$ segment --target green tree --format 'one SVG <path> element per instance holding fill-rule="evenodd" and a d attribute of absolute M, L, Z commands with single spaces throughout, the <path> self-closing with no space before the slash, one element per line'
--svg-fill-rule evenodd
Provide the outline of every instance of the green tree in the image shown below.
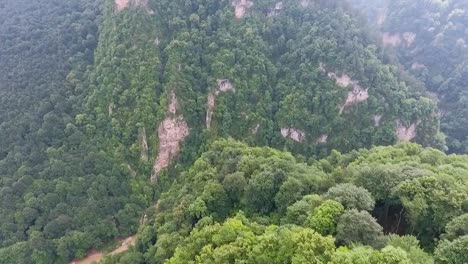
<path fill-rule="evenodd" d="M 342 204 L 338 202 L 332 200 L 328 200 L 324 202 L 311 213 L 306 222 L 305 225 L 315 230 L 319 233 L 323 235 L 332 235 L 336 233 L 336 229 L 338 221 L 344 212 L 344 208 Z"/>
<path fill-rule="evenodd" d="M 325 196 L 329 199 L 332 199 L 340 203 L 347 209 L 367 210 L 369 211 L 373 209 L 375 202 L 371 194 L 365 189 L 361 187 L 358 187 L 352 184 L 347 183 L 343 184 L 339 184 L 329 189 Z"/>
<path fill-rule="evenodd" d="M 462 236 L 452 241 L 446 240 L 442 240 L 438 245 L 434 253 L 435 257 L 435 264 L 451 264 L 468 263 L 468 251 L 466 250 L 468 247 L 468 236 Z"/>
<path fill-rule="evenodd" d="M 366 211 L 359 211 L 354 209 L 346 211 L 340 218 L 338 222 L 337 229 L 336 238 L 338 243 L 345 245 L 350 245 L 354 243 L 360 243 L 365 245 L 378 246 L 381 242 L 383 234 L 383 229 L 371 215 Z"/>
<path fill-rule="evenodd" d="M 445 233 L 442 237 L 445 239 L 449 240 L 453 240 L 459 237 L 468 235 L 468 213 L 464 214 L 454 218 L 446 225 L 445 229 Z"/>

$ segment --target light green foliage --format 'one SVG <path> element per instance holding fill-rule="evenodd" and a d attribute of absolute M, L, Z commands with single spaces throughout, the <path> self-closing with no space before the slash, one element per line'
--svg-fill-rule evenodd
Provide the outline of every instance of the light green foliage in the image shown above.
<path fill-rule="evenodd" d="M 157 214 L 155 226 L 158 233 L 158 240 L 155 245 L 156 257 L 159 262 L 172 256 L 172 252 L 177 244 L 181 243 L 176 234 L 186 235 L 191 231 L 194 224 L 203 217 L 212 217 L 219 221 L 221 221 L 239 210 L 246 211 L 246 216 L 258 219 L 262 218 L 266 224 L 278 222 L 281 217 L 286 213 L 286 208 L 299 200 L 312 190 L 322 189 L 322 193 L 330 187 L 317 188 L 317 184 L 328 178 L 324 172 L 313 166 L 297 163 L 291 154 L 268 148 L 252 148 L 232 140 L 222 140 L 213 144 L 208 152 L 203 154 L 186 173 L 182 174 L 167 193 L 163 194 L 159 202 L 161 208 Z M 309 200 L 306 196 L 303 201 L 311 205 L 306 207 L 312 209 L 322 201 L 318 197 Z M 285 188 L 292 178 L 302 186 L 299 193 L 294 189 Z"/>
<path fill-rule="evenodd" d="M 333 239 L 329 237 L 323 237 L 309 229 L 297 227 L 260 226 L 250 222 L 242 216 L 228 219 L 222 225 L 218 224 L 207 226 L 200 229 L 196 228 L 180 247 L 177 248 L 173 257 L 166 262 L 170 264 L 197 263 L 257 263 L 261 264 L 276 263 L 280 264 L 285 263 L 292 263 L 296 264 L 303 263 L 323 264 L 328 263 L 334 253 L 335 248 Z"/>
<path fill-rule="evenodd" d="M 344 208 L 342 204 L 338 202 L 330 200 L 327 200 L 313 211 L 309 216 L 305 224 L 307 226 L 311 228 L 319 233 L 323 235 L 334 235 L 336 232 L 336 227 L 339 219 L 344 212 Z"/>
<path fill-rule="evenodd" d="M 367 211 L 358 211 L 354 209 L 345 212 L 340 218 L 337 227 L 337 231 L 336 238 L 338 243 L 345 245 L 350 245 L 353 243 L 361 243 L 367 245 L 378 246 L 381 242 L 383 234 L 382 231 L 382 227 L 377 223 L 376 219 L 371 216 Z"/>
<path fill-rule="evenodd" d="M 332 259 L 331 264 L 367 264 L 372 263 L 371 258 L 372 260 L 373 255 L 377 254 L 376 250 L 375 250 L 370 247 L 359 246 L 351 249 L 345 247 L 341 247 L 337 249 Z"/>
<path fill-rule="evenodd" d="M 335 186 L 335 190 L 342 190 L 345 184 L 337 184 L 333 182 L 353 182 L 355 189 L 364 188 L 358 184 L 361 180 L 367 187 L 377 186 L 373 189 L 378 195 L 380 202 L 387 201 L 393 206 L 398 206 L 397 215 L 412 208 L 410 196 L 397 192 L 401 186 L 408 185 L 427 194 L 425 198 L 436 206 L 441 201 L 436 194 L 430 191 L 436 189 L 422 189 L 416 186 L 429 176 L 449 184 L 445 179 L 449 176 L 458 179 L 458 185 L 452 191 L 461 191 L 465 181 L 467 156 L 451 156 L 413 144 L 407 144 L 390 147 L 378 147 L 368 150 L 362 150 L 347 154 L 334 154 L 324 162 L 315 162 L 311 165 L 298 163 L 291 154 L 268 148 L 251 147 L 233 140 L 221 140 L 216 142 L 185 172 L 180 175 L 168 191 L 162 194 L 155 212 L 147 216 L 153 222 L 146 224 L 140 236 L 145 238 L 137 251 L 145 255 L 146 261 L 150 263 L 163 263 L 167 259 L 180 262 L 190 260 L 211 263 L 231 263 L 234 255 L 243 260 L 253 261 L 248 263 L 257 263 L 281 261 L 290 257 L 286 251 L 294 251 L 290 248 L 277 246 L 279 235 L 286 237 L 298 230 L 293 228 L 298 227 L 326 235 L 335 235 L 337 245 L 352 245 L 346 252 L 340 249 L 333 256 L 334 263 L 432 263 L 432 257 L 420 248 L 418 240 L 414 237 L 383 236 L 382 228 L 375 219 L 368 211 L 348 210 L 336 200 L 324 200 Z M 385 184 L 376 184 L 369 179 L 365 181 L 359 173 L 377 166 L 387 178 Z M 228 228 L 219 233 L 219 225 L 239 212 L 243 211 L 241 231 L 233 231 Z M 394 226 L 401 222 L 411 223 L 411 215 L 402 213 L 400 218 L 387 217 L 388 226 Z M 425 232 L 417 234 L 423 245 L 430 249 L 432 238 L 428 239 Z M 242 245 L 255 250 L 255 261 L 248 258 L 251 254 L 237 244 L 242 237 Z M 436 215 L 442 208 L 435 211 L 427 210 L 427 218 L 437 219 Z M 243 231 L 247 220 L 253 228 L 251 232 Z M 407 234 L 412 233 L 410 228 L 398 230 Z M 353 247 L 360 244 L 372 246 L 376 248 Z M 298 181 L 302 187 L 297 189 L 294 181 Z M 389 186 L 385 193 L 378 193 L 378 190 L 385 190 L 385 186 Z M 198 239 L 189 245 L 186 240 Z M 267 241 L 272 250 L 265 250 Z M 255 240 L 256 236 L 262 236 L 262 240 Z M 386 246 L 387 250 L 377 250 Z M 207 202 L 215 204 L 209 207 Z M 387 175 L 385 169 L 391 170 Z M 275 226 L 270 233 L 271 225 Z M 368 193 L 362 197 L 370 197 Z M 398 177 L 392 180 L 390 176 Z"/>
<path fill-rule="evenodd" d="M 347 209 L 367 210 L 369 211 L 374 208 L 375 202 L 371 194 L 365 189 L 361 187 L 358 187 L 352 184 L 339 184 L 329 189 L 325 196 L 330 199 L 337 201 L 343 205 Z"/>
<path fill-rule="evenodd" d="M 459 237 L 468 235 L 468 213 L 464 214 L 454 218 L 446 225 L 445 230 L 445 234 L 443 234 L 443 238 L 449 240 L 453 240 Z"/>
<path fill-rule="evenodd" d="M 308 216 L 313 213 L 316 208 L 320 206 L 323 202 L 323 198 L 318 195 L 305 195 L 301 200 L 294 203 L 287 208 L 286 216 L 282 220 L 283 223 L 287 223 L 299 225 L 304 225 L 305 221 L 306 221 Z"/>
<path fill-rule="evenodd" d="M 451 241 L 443 240 L 439 243 L 435 251 L 435 264 L 451 264 L 468 263 L 468 250 L 467 252 L 468 244 L 468 236 L 463 236 Z"/>
<path fill-rule="evenodd" d="M 375 257 L 373 258 L 375 258 L 374 262 L 380 264 L 410 264 L 412 263 L 409 258 L 408 260 L 407 254 L 405 251 L 399 248 L 396 248 L 392 246 L 387 246 L 381 250 L 381 254 Z"/>
<path fill-rule="evenodd" d="M 434 263 L 433 257 L 420 248 L 419 242 L 416 237 L 405 235 L 407 236 L 390 235 L 386 244 L 395 248 L 399 248 L 404 250 L 407 254 L 408 258 L 412 264 L 429 264 Z"/>
<path fill-rule="evenodd" d="M 391 246 L 387 246 L 379 251 L 371 248 L 371 247 L 358 246 L 351 249 L 345 248 L 339 248 L 333 257 L 331 264 L 407 264 L 418 263 L 416 262 L 412 262 L 408 257 L 408 253 L 402 249 Z"/>
<path fill-rule="evenodd" d="M 424 235 L 428 239 L 435 238 L 436 234 L 440 234 L 451 219 L 460 215 L 463 213 L 463 204 L 468 200 L 468 194 L 466 190 L 466 186 L 460 185 L 456 180 L 449 176 L 441 177 L 423 177 L 401 183 L 395 192 L 401 200 L 403 205 L 408 209 L 408 219 L 414 230 Z"/>

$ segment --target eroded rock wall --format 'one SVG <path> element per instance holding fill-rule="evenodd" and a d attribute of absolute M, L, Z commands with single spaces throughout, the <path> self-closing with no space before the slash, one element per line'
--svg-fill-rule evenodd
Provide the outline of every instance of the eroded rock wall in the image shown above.
<path fill-rule="evenodd" d="M 189 129 L 188 125 L 184 119 L 183 116 L 177 113 L 178 107 L 177 97 L 173 91 L 171 94 L 171 99 L 168 108 L 168 112 L 166 118 L 161 123 L 158 128 L 159 146 L 158 155 L 154 163 L 151 178 L 151 182 L 156 182 L 159 174 L 161 170 L 168 167 L 172 161 L 180 152 L 180 144 L 189 134 Z"/>
<path fill-rule="evenodd" d="M 281 130 L 281 134 L 284 138 L 288 138 L 297 142 L 302 142 L 305 140 L 306 134 L 304 131 L 294 128 L 282 128 Z"/>
<path fill-rule="evenodd" d="M 222 92 L 235 92 L 235 89 L 233 85 L 229 80 L 225 79 L 219 80 L 217 80 L 217 87 L 214 92 L 210 92 L 208 95 L 207 102 L 206 126 L 209 130 L 211 127 L 212 117 L 215 109 L 216 101 L 216 97 Z"/>
<path fill-rule="evenodd" d="M 254 4 L 252 1 L 248 0 L 232 0 L 232 5 L 235 9 L 235 17 L 238 19 L 240 19 L 244 17 L 246 13 Z"/>
<path fill-rule="evenodd" d="M 397 137 L 400 142 L 409 142 L 414 139 L 417 135 L 417 127 L 420 123 L 420 121 L 415 122 L 407 126 L 400 120 L 396 120 L 396 133 Z"/>

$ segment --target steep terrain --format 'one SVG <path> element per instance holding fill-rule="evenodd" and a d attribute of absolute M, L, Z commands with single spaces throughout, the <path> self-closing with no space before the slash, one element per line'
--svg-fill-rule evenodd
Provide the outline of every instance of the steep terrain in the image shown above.
<path fill-rule="evenodd" d="M 377 175 L 404 175 L 416 185 L 435 184 L 438 191 L 453 192 L 453 200 L 423 200 L 431 206 L 415 209 L 419 196 L 415 198 L 409 187 L 395 188 L 402 182 L 392 183 L 384 197 L 367 182 L 354 181 L 349 162 L 370 154 L 365 150 L 353 150 L 410 141 L 441 149 L 446 147 L 440 130 L 436 102 L 423 87 L 399 69 L 374 39 L 362 18 L 344 0 L 191 0 L 145 0 L 61 1 L 57 0 L 19 1 L 7 0 L 0 4 L 0 53 L 0 263 L 66 263 L 87 256 L 101 258 L 104 252 L 116 252 L 108 261 L 123 263 L 187 263 L 202 254 L 190 232 L 197 229 L 216 245 L 217 235 L 210 231 L 236 225 L 258 241 L 269 238 L 280 227 L 289 207 L 303 199 L 313 204 L 311 210 L 325 202 L 324 193 L 336 184 L 351 183 L 363 188 L 365 207 L 349 208 L 343 201 L 327 201 L 322 210 L 337 210 L 331 225 L 325 226 L 295 222 L 298 227 L 285 227 L 284 243 L 296 248 L 302 236 L 319 241 L 327 249 L 315 253 L 326 261 L 347 258 L 347 252 L 337 253 L 336 246 L 360 242 L 375 248 L 362 247 L 348 254 L 365 251 L 379 260 L 396 253 L 425 261 L 432 258 L 420 249 L 416 238 L 408 238 L 409 247 L 382 240 L 383 231 L 417 235 L 425 249 L 432 250 L 449 221 L 465 212 L 464 157 L 447 157 L 439 152 L 411 144 L 389 149 L 390 154 L 410 158 L 420 170 L 402 173 L 396 166 Z M 337 233 L 335 224 L 345 211 L 344 219 L 365 218 L 374 237 L 362 242 L 346 232 Z M 419 42 L 418 35 L 388 31 L 388 46 L 412 46 Z M 137 242 L 128 254 L 118 254 L 128 247 L 110 249 L 112 243 L 134 235 L 141 224 Z M 259 248 L 247 248 L 242 259 L 255 263 L 262 262 L 252 257 Z M 277 261 L 310 260 L 292 249 L 291 254 Z M 447 240 L 441 252 L 461 243 L 456 239 Z M 243 143 L 253 146 L 267 146 L 289 151 L 293 154 L 266 148 L 247 148 Z M 422 61 L 411 65 L 415 70 L 424 68 Z M 422 220 L 437 213 L 437 218 L 427 223 Z M 300 215 L 300 219 L 313 217 L 312 211 Z M 370 179 L 373 174 L 363 168 L 361 173 Z M 342 158 L 335 150 L 353 153 Z M 386 154 L 386 149 L 377 149 L 377 156 Z M 228 246 L 235 241 L 226 240 L 218 244 Z M 427 176 L 427 182 L 417 182 L 421 175 Z M 243 141 L 218 141 L 225 137 Z M 432 197 L 429 189 L 420 194 Z M 336 235 L 336 242 L 325 235 Z M 216 263 L 229 263 L 222 258 Z M 375 208 L 371 194 L 377 199 Z"/>
<path fill-rule="evenodd" d="M 431 93 L 432 97 L 438 100 L 442 131 L 448 136 L 447 140 L 449 152 L 462 153 L 468 153 L 468 134 L 467 107 L 468 103 L 467 96 L 467 69 L 468 53 L 466 25 L 468 24 L 468 1 L 463 0 L 459 1 L 427 1 L 423 0 L 413 1 L 400 0 L 396 1 L 388 1 L 384 0 L 374 1 L 370 5 L 368 1 L 352 0 L 354 4 L 367 13 L 370 20 L 382 33 L 382 45 L 396 54 L 401 64 L 412 74 L 423 82 Z"/>
<path fill-rule="evenodd" d="M 229 136 L 257 145 L 268 145 L 289 150 L 307 157 L 324 156 L 332 149 L 344 151 L 375 145 L 387 145 L 402 141 L 412 141 L 441 148 L 445 145 L 439 133 L 435 103 L 409 82 L 405 82 L 396 67 L 382 63 L 375 46 L 358 18 L 346 13 L 346 4 L 341 1 L 291 1 L 287 3 L 271 1 L 226 1 L 193 1 L 189 4 L 184 1 L 109 1 L 96 54 L 96 64 L 91 74 L 92 93 L 88 98 L 89 120 L 98 124 L 97 131 L 110 141 L 111 151 L 128 164 L 132 174 L 151 178 L 154 183 L 174 159 L 193 160 L 199 153 L 199 148 L 220 137 Z"/>

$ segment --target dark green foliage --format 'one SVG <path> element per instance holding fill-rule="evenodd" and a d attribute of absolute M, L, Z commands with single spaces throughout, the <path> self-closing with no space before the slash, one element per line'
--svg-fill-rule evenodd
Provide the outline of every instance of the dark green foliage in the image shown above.
<path fill-rule="evenodd" d="M 391 1 L 380 0 L 374 1 L 351 0 L 359 9 L 365 11 L 373 24 L 380 20 L 379 30 L 393 35 L 408 32 L 415 34 L 415 40 L 410 44 L 405 44 L 405 40 L 394 48 L 387 46 L 384 51 L 396 54 L 399 61 L 409 73 L 417 77 L 431 92 L 430 96 L 438 101 L 442 131 L 447 135 L 448 151 L 452 153 L 468 153 L 468 123 L 467 114 L 468 92 L 466 82 L 468 75 L 468 47 L 466 43 L 466 28 L 468 24 L 468 17 L 466 13 L 468 2 L 464 0 L 456 1 L 399 0 Z"/>
<path fill-rule="evenodd" d="M 360 211 L 353 209 L 345 212 L 340 218 L 337 225 L 337 229 L 336 238 L 339 243 L 345 245 L 351 245 L 354 243 L 361 243 L 365 245 L 379 246 L 381 240 L 383 235 L 383 228 L 377 223 L 376 219 L 371 216 L 367 211 Z"/>
<path fill-rule="evenodd" d="M 137 229 L 139 216 L 147 201 L 134 194 L 136 184 L 120 161 L 107 154 L 102 139 L 93 135 L 96 127 L 87 116 L 83 115 L 85 99 L 90 88 L 87 82 L 87 70 L 94 62 L 94 53 L 98 38 L 98 25 L 102 17 L 103 1 L 58 1 L 54 0 L 18 1 L 7 0 L 0 4 L 0 122 L 0 198 L 0 258 L 2 263 L 65 263 L 76 257 L 84 257 L 90 248 L 99 248 L 114 238 L 134 233 Z"/>
<path fill-rule="evenodd" d="M 451 156 L 413 144 L 351 151 L 376 145 L 390 145 L 397 142 L 396 124 L 418 124 L 416 141 L 426 146 L 445 147 L 440 135 L 435 103 L 424 97 L 424 90 L 383 57 L 360 17 L 345 9 L 349 6 L 343 1 L 310 1 L 307 9 L 298 0 L 285 2 L 275 16 L 267 15 L 277 3 L 271 0 L 256 0 L 243 18 L 236 18 L 231 0 L 160 0 L 134 1 L 119 13 L 113 1 L 7 0 L 0 4 L 0 218 L 0 263 L 66 263 L 75 258 L 84 257 L 90 249 L 102 249 L 109 241 L 132 234 L 141 226 L 135 247 L 125 254 L 110 257 L 103 263 L 231 263 L 236 259 L 251 263 L 342 263 L 332 237 L 324 237 L 310 228 L 324 235 L 337 233 L 338 244 L 358 243 L 382 246 L 381 229 L 369 212 L 345 209 L 372 210 L 375 201 L 385 208 L 379 222 L 399 226 L 401 220 L 412 229 L 403 231 L 415 235 L 429 248 L 454 218 L 467 212 L 466 156 Z M 175 116 L 187 121 L 190 134 L 181 144 L 180 153 L 169 153 L 174 165 L 162 171 L 155 186 L 148 183 L 162 138 L 157 133 L 164 118 Z M 343 256 L 360 256 L 371 251 L 369 263 L 406 263 L 420 253 L 411 246 L 396 242 L 381 250 L 362 248 L 342 250 Z M 369 99 L 344 105 L 353 87 L 341 87 L 332 77 L 334 72 L 338 76 L 347 75 L 369 93 Z M 208 129 L 206 122 L 209 94 L 216 95 L 212 121 Z M 233 90 L 221 92 L 218 83 L 222 80 L 232 83 Z M 390 206 L 401 206 L 400 220 L 392 218 Z M 286 138 L 281 132 L 290 127 L 300 138 Z M 269 146 L 290 151 L 296 155 L 264 147 L 249 147 L 243 143 L 255 146 Z M 215 141 L 222 137 L 231 137 L 242 141 L 227 140 Z M 454 86 L 463 79 L 461 75 L 450 83 Z M 325 157 L 331 152 L 327 160 L 313 161 L 317 157 Z M 344 155 L 333 149 L 352 153 Z M 177 98 L 177 107 L 170 104 Z"/>
<path fill-rule="evenodd" d="M 374 208 L 375 202 L 371 194 L 365 189 L 361 187 L 358 187 L 352 184 L 339 184 L 329 189 L 326 195 L 327 198 L 337 201 L 343 205 L 347 209 L 367 210 L 371 210 Z"/>

